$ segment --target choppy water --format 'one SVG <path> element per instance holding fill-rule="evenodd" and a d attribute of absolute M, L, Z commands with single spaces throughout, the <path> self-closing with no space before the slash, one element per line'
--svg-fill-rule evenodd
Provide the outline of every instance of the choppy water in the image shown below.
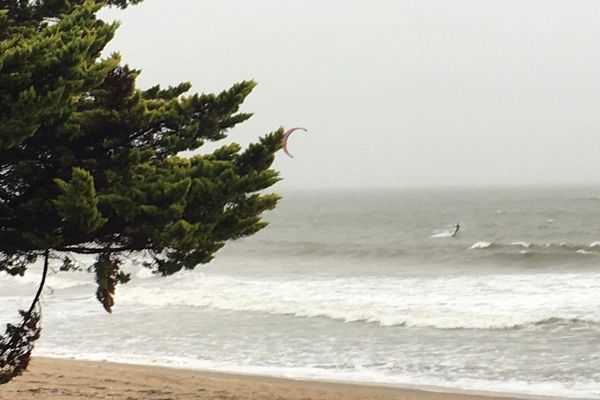
<path fill-rule="evenodd" d="M 84 273 L 59 273 L 48 278 L 53 291 L 45 296 L 44 333 L 36 354 L 169 365 L 288 376 L 441 387 L 600 399 L 600 188 L 415 190 L 326 193 L 322 192 L 284 194 L 280 207 L 267 215 L 272 225 L 253 237 L 229 244 L 210 265 L 167 278 L 155 277 L 133 264 L 134 278 L 130 284 L 118 288 L 115 314 L 106 315 L 94 298 L 93 279 Z M 32 274 L 22 279 L 0 278 L 0 316 L 4 322 L 15 318 L 15 309 L 29 300 L 25 293 L 33 293 L 36 277 Z M 459 220 L 462 228 L 455 238 L 448 234 Z"/>

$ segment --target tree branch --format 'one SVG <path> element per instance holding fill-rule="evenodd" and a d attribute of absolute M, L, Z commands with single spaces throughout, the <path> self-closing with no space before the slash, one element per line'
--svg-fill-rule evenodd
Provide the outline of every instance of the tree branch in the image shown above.
<path fill-rule="evenodd" d="M 67 252 L 72 252 L 80 254 L 96 254 L 111 253 L 127 251 L 132 251 L 132 249 L 127 247 L 113 248 L 96 248 L 74 247 L 60 247 L 55 249 L 56 251 Z"/>
<path fill-rule="evenodd" d="M 39 325 L 40 315 L 39 302 L 45 283 L 49 267 L 49 249 L 44 250 L 44 263 L 42 273 L 42 277 L 37 291 L 28 311 L 20 311 L 23 318 L 19 326 L 7 325 L 6 334 L 5 338 L 0 336 L 0 384 L 7 383 L 13 378 L 21 374 L 27 367 L 29 363 L 33 349 L 33 343 L 39 338 L 41 329 Z"/>
<path fill-rule="evenodd" d="M 28 311 L 28 315 L 32 313 L 37 303 L 38 302 L 44 287 L 49 267 L 49 251 L 47 248 L 44 253 L 44 264 L 42 274 L 42 278 L 39 285 L 38 290 L 34 298 Z"/>

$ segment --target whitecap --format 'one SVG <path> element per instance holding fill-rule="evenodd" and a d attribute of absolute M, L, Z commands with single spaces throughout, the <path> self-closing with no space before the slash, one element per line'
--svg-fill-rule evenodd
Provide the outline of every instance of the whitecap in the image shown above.
<path fill-rule="evenodd" d="M 469 248 L 472 249 L 484 249 L 492 247 L 494 245 L 490 242 L 481 241 L 474 244 Z"/>

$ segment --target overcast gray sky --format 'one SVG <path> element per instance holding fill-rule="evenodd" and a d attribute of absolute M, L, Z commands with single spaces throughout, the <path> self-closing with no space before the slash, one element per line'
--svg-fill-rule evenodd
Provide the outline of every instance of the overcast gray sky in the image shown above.
<path fill-rule="evenodd" d="M 374 0 L 150 0 L 124 11 L 106 11 L 101 14 L 123 22 L 108 50 L 121 52 L 125 62 L 144 71 L 138 80 L 141 87 L 191 81 L 196 92 L 217 92 L 242 79 L 255 79 L 260 83 L 243 108 L 256 114 L 250 121 L 232 130 L 230 139 L 245 144 L 278 127 L 305 126 L 309 133 L 298 132 L 288 141 L 294 160 L 280 153 L 275 165 L 285 178 L 278 188 L 379 187 L 571 183 L 599 183 L 600 167 L 600 1 L 510 0 Z"/>

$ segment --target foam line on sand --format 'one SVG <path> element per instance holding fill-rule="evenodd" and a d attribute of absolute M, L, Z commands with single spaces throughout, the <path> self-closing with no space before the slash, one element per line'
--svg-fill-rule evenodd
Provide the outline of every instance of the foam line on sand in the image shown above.
<path fill-rule="evenodd" d="M 410 400 L 504 400 L 512 398 L 475 394 L 455 393 L 331 382 L 300 380 L 169 368 L 112 363 L 35 357 L 26 373 L 0 388 L 0 400 L 26 400 L 35 399 L 58 400 L 70 399 L 179 400 L 203 399 L 210 400 L 348 400 L 368 399 L 379 400 L 395 399 Z"/>

